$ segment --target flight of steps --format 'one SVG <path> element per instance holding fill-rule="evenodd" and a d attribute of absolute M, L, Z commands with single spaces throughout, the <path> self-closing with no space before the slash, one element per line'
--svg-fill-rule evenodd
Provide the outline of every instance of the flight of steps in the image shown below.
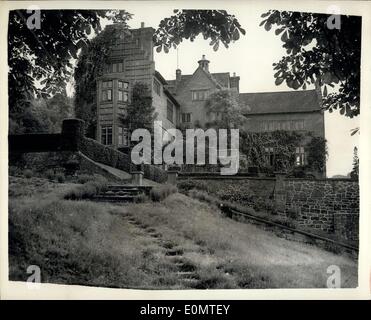
<path fill-rule="evenodd" d="M 145 186 L 123 185 L 109 185 L 105 190 L 95 196 L 94 196 L 93 200 L 97 201 L 112 202 L 132 202 L 139 196 L 143 194 L 149 195 L 152 186 Z"/>

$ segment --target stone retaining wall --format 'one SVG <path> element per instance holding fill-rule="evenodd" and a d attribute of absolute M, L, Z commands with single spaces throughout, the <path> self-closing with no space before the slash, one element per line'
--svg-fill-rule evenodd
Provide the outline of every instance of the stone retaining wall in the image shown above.
<path fill-rule="evenodd" d="M 211 193 L 224 200 L 234 201 L 243 205 L 268 209 L 272 202 L 274 211 L 293 219 L 300 226 L 304 226 L 316 230 L 321 230 L 331 234 L 335 234 L 347 240 L 358 241 L 359 203 L 359 186 L 358 181 L 347 179 L 287 179 L 282 175 L 278 175 L 274 178 L 267 178 L 240 176 L 222 176 L 218 174 L 198 175 L 188 175 L 184 174 L 178 178 L 179 183 L 189 180 L 203 182 L 201 186 Z"/>

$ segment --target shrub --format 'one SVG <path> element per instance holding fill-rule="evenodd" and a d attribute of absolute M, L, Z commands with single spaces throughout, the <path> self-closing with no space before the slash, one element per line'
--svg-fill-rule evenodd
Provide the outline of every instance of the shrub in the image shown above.
<path fill-rule="evenodd" d="M 71 200 L 79 200 L 84 199 L 91 198 L 101 192 L 107 188 L 107 180 L 102 177 L 97 177 L 96 181 L 89 181 L 82 185 L 77 186 L 72 189 L 68 191 L 64 194 L 64 199 Z"/>
<path fill-rule="evenodd" d="M 149 197 L 145 194 L 141 194 L 139 195 L 134 198 L 134 202 L 137 203 L 142 203 L 147 202 L 149 201 Z"/>
<path fill-rule="evenodd" d="M 53 170 L 50 169 L 45 172 L 45 177 L 46 175 L 47 179 L 52 180 L 55 178 L 55 175 Z"/>
<path fill-rule="evenodd" d="M 20 169 L 18 167 L 14 166 L 9 166 L 9 176 L 18 176 L 20 172 Z"/>
<path fill-rule="evenodd" d="M 150 193 L 150 197 L 152 201 L 158 202 L 163 200 L 166 198 L 170 195 L 177 192 L 177 188 L 175 186 L 167 184 L 159 186 L 157 186 L 151 189 Z"/>
<path fill-rule="evenodd" d="M 79 183 L 84 184 L 88 182 L 89 181 L 94 180 L 94 176 L 92 175 L 84 174 L 82 174 L 78 176 L 77 181 Z"/>
<path fill-rule="evenodd" d="M 62 173 L 58 173 L 57 175 L 56 173 L 56 178 L 59 183 L 64 183 L 65 181 L 65 175 Z"/>
<path fill-rule="evenodd" d="M 24 170 L 24 176 L 28 179 L 30 179 L 33 175 L 33 171 L 29 169 L 25 169 L 27 170 Z"/>
<path fill-rule="evenodd" d="M 200 180 L 196 180 L 188 179 L 189 180 L 182 181 L 177 184 L 179 190 L 187 192 L 188 191 L 192 189 L 196 189 L 204 191 L 208 191 L 208 186 L 204 181 Z"/>
<path fill-rule="evenodd" d="M 216 197 L 208 194 L 207 192 L 201 191 L 194 189 L 193 189 L 188 192 L 188 195 L 193 198 L 213 204 L 218 206 L 220 205 L 222 201 Z"/>

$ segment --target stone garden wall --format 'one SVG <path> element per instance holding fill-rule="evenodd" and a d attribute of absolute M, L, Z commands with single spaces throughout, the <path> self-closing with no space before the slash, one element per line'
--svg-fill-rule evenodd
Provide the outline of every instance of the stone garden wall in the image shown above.
<path fill-rule="evenodd" d="M 221 199 L 252 207 L 256 210 L 267 210 L 293 219 L 297 225 L 307 227 L 314 230 L 320 230 L 331 234 L 335 234 L 347 240 L 358 241 L 359 201 L 359 182 L 348 179 L 318 179 L 314 180 L 304 179 L 288 179 L 279 175 L 274 178 L 267 178 L 240 176 L 221 176 L 217 174 L 204 176 L 182 174 L 178 179 L 178 185 L 183 189 L 190 189 L 194 187 L 208 192 Z"/>
<path fill-rule="evenodd" d="M 285 214 L 295 217 L 299 224 L 328 232 L 337 234 L 349 240 L 358 240 L 359 199 L 359 185 L 357 181 L 342 179 L 327 179 L 315 180 L 293 179 L 288 179 L 283 181 L 286 195 L 285 202 Z"/>

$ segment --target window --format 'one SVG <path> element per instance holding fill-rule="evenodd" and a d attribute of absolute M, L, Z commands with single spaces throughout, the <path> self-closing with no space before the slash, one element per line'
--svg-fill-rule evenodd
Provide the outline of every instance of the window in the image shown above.
<path fill-rule="evenodd" d="M 128 146 L 129 144 L 129 132 L 127 128 L 119 127 L 118 128 L 118 145 L 121 146 Z"/>
<path fill-rule="evenodd" d="M 285 130 L 287 131 L 292 130 L 305 130 L 305 125 L 304 120 L 270 120 L 268 121 L 263 121 L 261 124 L 261 129 L 264 131 Z"/>
<path fill-rule="evenodd" d="M 102 84 L 102 101 L 112 101 L 112 80 L 108 81 L 103 81 Z"/>
<path fill-rule="evenodd" d="M 108 80 L 110 81 L 103 81 L 102 85 L 104 89 L 105 88 L 112 88 L 112 80 Z"/>
<path fill-rule="evenodd" d="M 296 147 L 295 154 L 295 165 L 297 166 L 301 166 L 305 165 L 305 151 L 304 147 L 300 146 L 301 147 Z"/>
<path fill-rule="evenodd" d="M 124 81 L 119 80 L 118 83 L 118 88 L 121 89 L 128 89 L 129 85 L 129 83 Z"/>
<path fill-rule="evenodd" d="M 119 93 L 118 97 L 118 101 L 120 101 L 127 102 L 128 100 L 128 92 L 123 91 L 119 90 L 118 95 Z"/>
<path fill-rule="evenodd" d="M 167 102 L 167 119 L 171 121 L 172 123 L 173 121 L 173 105 L 168 99 Z"/>
<path fill-rule="evenodd" d="M 205 100 L 207 99 L 209 95 L 209 91 L 207 90 L 193 90 L 192 93 L 192 100 L 195 101 L 200 101 Z"/>
<path fill-rule="evenodd" d="M 124 67 L 122 62 L 113 62 L 115 63 L 110 63 L 105 65 L 105 72 L 108 73 L 112 73 L 123 72 L 123 69 Z"/>
<path fill-rule="evenodd" d="M 153 84 L 154 90 L 158 96 L 161 96 L 161 84 L 155 79 L 154 78 Z"/>
<path fill-rule="evenodd" d="M 185 123 L 190 123 L 191 121 L 191 113 L 182 113 L 182 122 Z"/>
<path fill-rule="evenodd" d="M 112 145 L 112 126 L 102 126 L 101 129 L 101 143 L 105 145 Z"/>
<path fill-rule="evenodd" d="M 273 168 L 275 160 L 274 149 L 273 147 L 266 147 L 264 148 L 266 155 L 266 162 L 268 166 L 272 166 Z"/>
<path fill-rule="evenodd" d="M 304 120 L 297 120 L 295 125 L 295 129 L 298 130 L 304 130 Z"/>
<path fill-rule="evenodd" d="M 129 97 L 128 91 L 129 85 L 129 83 L 121 80 L 118 80 L 118 101 L 121 102 L 127 102 Z"/>

